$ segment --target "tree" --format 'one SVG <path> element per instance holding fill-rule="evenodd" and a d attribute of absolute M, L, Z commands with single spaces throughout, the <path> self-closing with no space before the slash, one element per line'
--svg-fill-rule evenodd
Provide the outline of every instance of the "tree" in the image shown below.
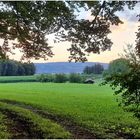
<path fill-rule="evenodd" d="M 21 75 L 19 76 L 24 75 L 34 75 L 35 73 L 35 67 L 33 63 L 22 63 L 17 61 L 11 60 L 6 59 L 8 60 L 2 60 L 1 58 L 0 63 L 0 75 L 3 76 L 12 76 Z"/>
<path fill-rule="evenodd" d="M 23 63 L 23 67 L 25 72 L 24 71 L 25 75 L 34 75 L 35 71 L 35 67 L 33 63 Z"/>
<path fill-rule="evenodd" d="M 98 63 L 96 64 L 92 67 L 92 69 L 94 74 L 102 74 L 103 70 L 104 72 L 104 67 L 100 64 Z"/>
<path fill-rule="evenodd" d="M 17 74 L 18 67 L 16 63 L 15 62 L 11 60 L 7 60 L 6 62 L 5 60 L 5 76 L 13 76 Z"/>
<path fill-rule="evenodd" d="M 115 74 L 118 73 L 116 74 L 120 73 L 123 74 L 121 73 L 126 73 L 129 69 L 129 61 L 125 58 L 118 58 L 118 59 L 111 61 L 109 65 L 108 70 L 104 73 L 108 74 L 107 73 L 110 75 L 111 74 Z"/>
<path fill-rule="evenodd" d="M 132 49 L 132 45 L 128 45 L 128 50 L 125 50 L 125 55 L 124 57 L 127 61 L 127 67 L 129 66 L 128 70 L 119 72 L 121 71 L 110 73 L 110 74 L 105 76 L 105 82 L 102 84 L 106 84 L 109 83 L 112 88 L 115 89 L 116 89 L 115 94 L 120 94 L 122 98 L 119 99 L 120 103 L 124 108 L 125 110 L 133 112 L 135 116 L 139 118 L 140 120 L 140 58 L 137 53 L 137 50 Z"/>
<path fill-rule="evenodd" d="M 104 72 L 104 67 L 100 64 L 98 63 L 92 66 L 86 66 L 83 71 L 83 73 L 88 74 L 102 74 L 103 70 Z"/>
<path fill-rule="evenodd" d="M 67 76 L 64 74 L 55 74 L 54 82 L 59 83 L 65 83 L 67 80 Z"/>
<path fill-rule="evenodd" d="M 8 60 L 1 60 L 0 63 L 0 75 L 3 76 L 9 76 L 16 75 L 18 67 L 16 63 L 14 62 L 16 61 Z"/>
<path fill-rule="evenodd" d="M 118 25 L 123 23 L 115 13 L 119 11 L 123 11 L 125 5 L 132 9 L 138 1 L 0 1 L 0 36 L 4 41 L 0 48 L 0 57 L 4 59 L 8 57 L 8 52 L 12 51 L 9 45 L 9 40 L 16 40 L 17 42 L 13 44 L 12 49 L 19 48 L 23 54 L 22 59 L 26 58 L 29 59 L 33 58 L 37 59 L 42 58 L 46 59 L 46 56 L 52 57 L 53 53 L 51 49 L 52 48 L 48 43 L 46 35 L 53 34 L 56 36 L 55 41 L 67 41 L 71 42 L 71 46 L 68 50 L 70 54 L 69 60 L 82 61 L 87 61 L 86 56 L 90 53 L 100 53 L 100 51 L 104 51 L 109 49 L 112 45 L 112 41 L 108 38 L 108 34 L 111 33 L 110 29 L 110 25 Z M 79 19 L 77 15 L 81 8 L 91 11 L 91 16 L 94 18 L 90 21 L 86 19 Z"/>
<path fill-rule="evenodd" d="M 136 34 L 137 38 L 136 39 L 136 47 L 135 47 L 137 55 L 139 55 L 140 58 L 140 27 L 139 25 L 138 32 Z M 139 17 L 139 23 L 140 21 L 140 14 L 138 15 Z"/>
<path fill-rule="evenodd" d="M 79 83 L 84 82 L 82 80 L 82 76 L 79 74 L 75 73 L 71 73 L 69 76 L 69 82 L 72 83 Z"/>
<path fill-rule="evenodd" d="M 25 70 L 22 63 L 21 62 L 17 62 L 18 66 L 17 75 L 22 76 L 20 75 L 25 75 Z"/>
<path fill-rule="evenodd" d="M 88 66 L 86 66 L 83 71 L 83 73 L 88 74 L 92 73 L 90 71 L 90 67 Z"/>

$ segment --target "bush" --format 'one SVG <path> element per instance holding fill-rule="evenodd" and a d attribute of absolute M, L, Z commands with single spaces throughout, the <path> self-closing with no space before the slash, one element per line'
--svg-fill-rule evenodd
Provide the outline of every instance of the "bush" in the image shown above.
<path fill-rule="evenodd" d="M 66 75 L 67 74 L 55 74 L 55 77 L 54 82 L 59 83 L 65 83 L 68 79 Z"/>
<path fill-rule="evenodd" d="M 37 81 L 42 82 L 53 82 L 54 80 L 54 76 L 51 74 L 42 74 L 38 76 L 37 77 Z"/>
<path fill-rule="evenodd" d="M 75 73 L 71 73 L 69 76 L 69 82 L 72 83 L 80 83 L 84 80 L 82 80 L 82 76 L 79 74 Z"/>

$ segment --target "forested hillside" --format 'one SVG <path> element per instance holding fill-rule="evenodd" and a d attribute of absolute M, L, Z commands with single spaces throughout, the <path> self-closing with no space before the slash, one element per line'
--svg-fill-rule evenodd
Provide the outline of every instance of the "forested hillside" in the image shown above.
<path fill-rule="evenodd" d="M 52 63 L 35 63 L 36 70 L 36 74 L 43 73 L 82 73 L 84 68 L 87 66 L 92 66 L 97 62 L 92 62 L 78 63 L 70 62 L 72 63 L 66 62 L 54 62 Z M 104 69 L 107 69 L 108 68 L 108 64 L 106 63 L 101 63 L 99 64 L 103 65 Z"/>

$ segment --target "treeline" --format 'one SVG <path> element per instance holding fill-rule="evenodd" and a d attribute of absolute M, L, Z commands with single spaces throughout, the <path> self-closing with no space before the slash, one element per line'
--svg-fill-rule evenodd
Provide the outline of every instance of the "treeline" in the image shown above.
<path fill-rule="evenodd" d="M 15 76 L 30 75 L 34 75 L 35 73 L 35 67 L 33 63 L 24 63 L 12 60 L 0 60 L 0 76 Z"/>
<path fill-rule="evenodd" d="M 73 83 L 84 83 L 84 82 L 86 79 L 86 77 L 85 77 L 80 74 L 76 73 L 67 74 L 63 74 L 59 73 L 61 74 L 42 74 L 37 76 L 37 81 L 42 82 L 47 82 L 62 83 L 68 82 Z"/>
<path fill-rule="evenodd" d="M 83 71 L 84 74 L 102 74 L 103 70 L 104 72 L 104 67 L 100 64 L 98 63 L 92 66 L 86 66 Z"/>

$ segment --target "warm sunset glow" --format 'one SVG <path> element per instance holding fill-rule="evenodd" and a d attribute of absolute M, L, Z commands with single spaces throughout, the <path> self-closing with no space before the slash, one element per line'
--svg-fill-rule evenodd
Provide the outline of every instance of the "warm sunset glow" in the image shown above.
<path fill-rule="evenodd" d="M 126 45 L 127 44 L 133 44 L 135 45 L 136 34 L 139 24 L 137 21 L 136 17 L 138 9 L 139 9 L 138 6 L 137 6 L 135 11 L 131 11 L 131 12 L 126 9 L 127 10 L 123 12 L 118 14 L 121 19 L 124 23 L 117 26 L 114 25 L 110 27 L 110 28 L 112 32 L 109 36 L 111 39 L 113 43 L 113 45 L 110 51 L 101 52 L 100 54 L 89 54 L 91 55 L 87 57 L 89 62 L 107 62 L 107 63 L 119 57 L 118 53 L 119 54 L 121 54 L 123 53 L 123 49 Z M 54 54 L 56 54 L 51 58 L 50 58 L 47 60 L 46 61 L 42 59 L 38 60 L 36 60 L 32 59 L 32 62 L 63 62 L 68 61 L 69 54 L 70 53 L 66 50 L 72 45 L 68 42 L 54 43 L 52 37 L 54 36 L 49 36 L 49 42 L 51 46 L 54 46 L 53 50 L 52 48 Z M 80 18 L 85 18 L 89 20 L 93 19 L 93 16 L 90 16 L 90 11 L 86 12 L 81 12 Z M 16 55 L 10 55 L 10 57 L 11 59 L 20 60 L 21 54 L 18 50 L 15 50 Z M 0 39 L 0 44 L 2 44 L 2 42 Z"/>

